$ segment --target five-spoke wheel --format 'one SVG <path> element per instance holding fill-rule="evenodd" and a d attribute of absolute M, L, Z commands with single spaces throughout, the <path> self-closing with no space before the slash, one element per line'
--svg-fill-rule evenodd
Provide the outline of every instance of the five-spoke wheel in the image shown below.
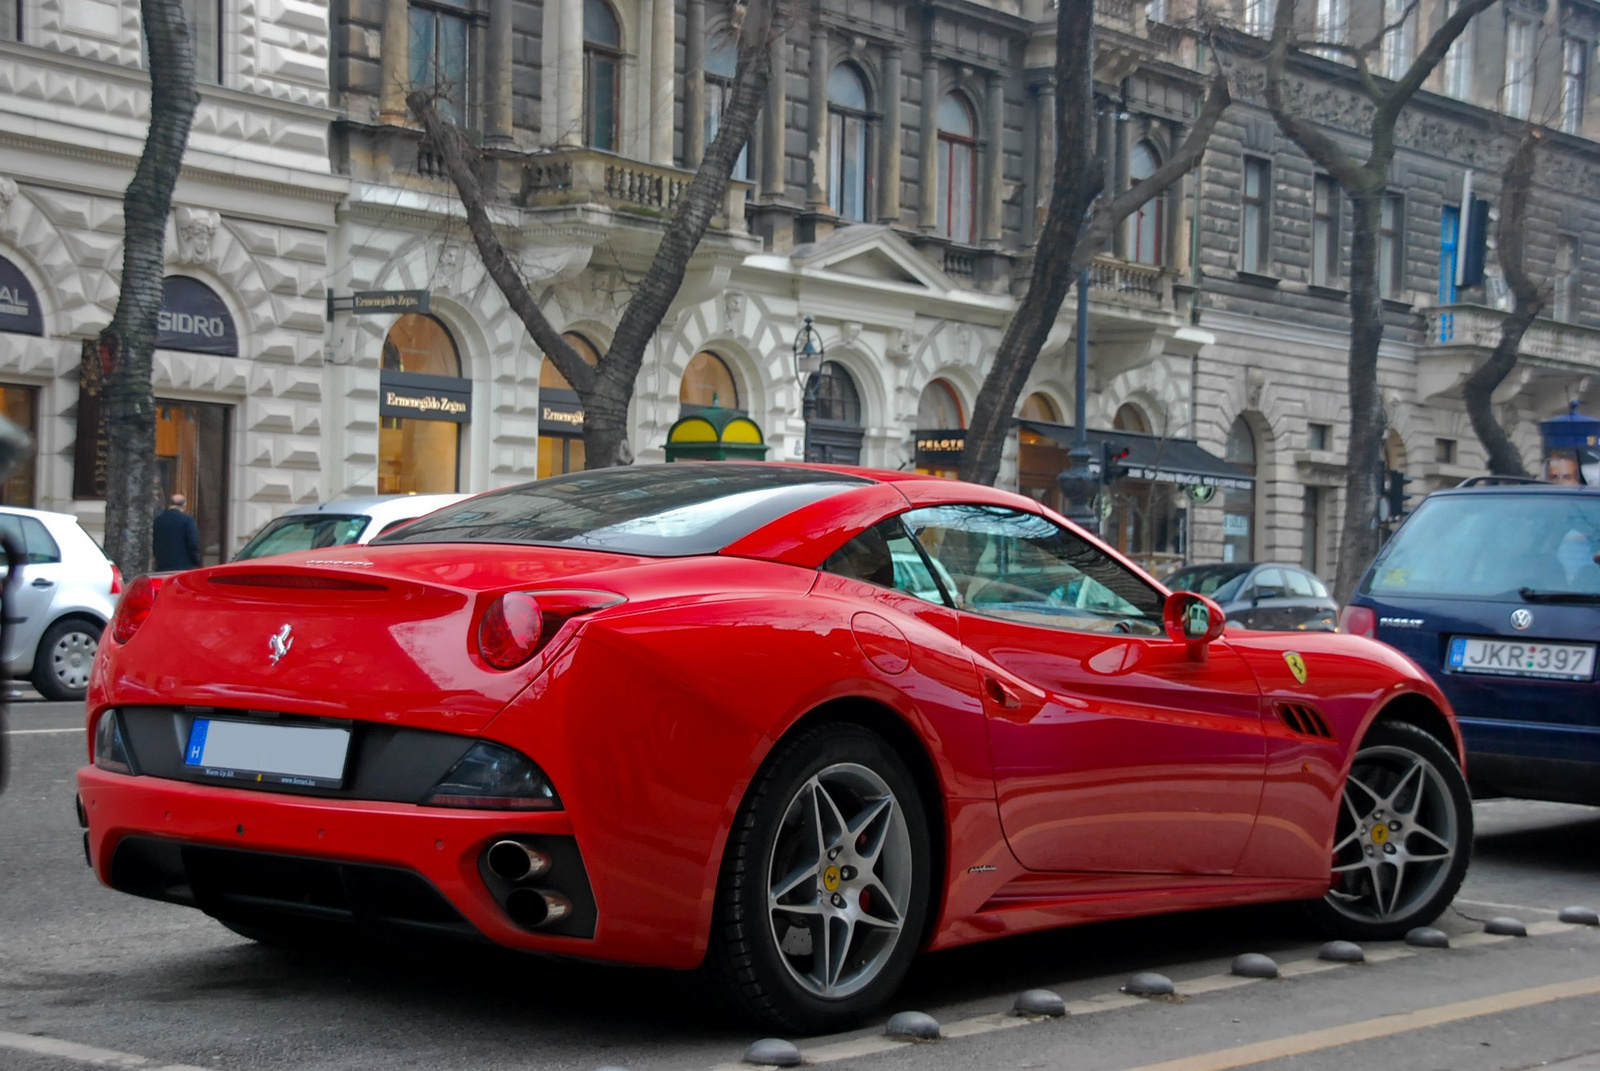
<path fill-rule="evenodd" d="M 844 1028 L 877 1005 L 899 985 L 922 938 L 931 876 L 929 832 L 912 775 L 884 739 L 856 725 L 834 724 L 813 728 L 780 745 L 756 779 L 736 821 L 719 888 L 718 919 L 711 962 L 737 1006 L 779 1027 L 806 1032 Z"/>
<path fill-rule="evenodd" d="M 1356 753 L 1344 789 L 1333 845 L 1333 886 L 1317 908 L 1324 921 L 1339 931 L 1358 938 L 1387 939 L 1401 936 L 1410 928 L 1432 922 L 1452 899 L 1463 880 L 1471 847 L 1472 816 L 1467 785 L 1453 756 L 1432 736 L 1410 724 L 1390 723 L 1373 727 Z"/>

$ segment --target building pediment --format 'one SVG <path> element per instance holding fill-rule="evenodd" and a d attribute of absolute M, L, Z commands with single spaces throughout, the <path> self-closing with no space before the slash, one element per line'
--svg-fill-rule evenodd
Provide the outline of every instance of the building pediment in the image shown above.
<path fill-rule="evenodd" d="M 838 229 L 821 241 L 797 247 L 789 259 L 806 274 L 821 273 L 912 287 L 941 295 L 957 289 L 950 277 L 934 266 L 888 226 L 863 224 Z"/>

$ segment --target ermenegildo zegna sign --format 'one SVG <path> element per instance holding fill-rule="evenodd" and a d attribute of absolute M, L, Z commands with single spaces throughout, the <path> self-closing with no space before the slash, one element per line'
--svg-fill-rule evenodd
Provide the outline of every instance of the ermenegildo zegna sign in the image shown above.
<path fill-rule="evenodd" d="M 449 421 L 465 423 L 470 421 L 471 395 L 471 380 L 460 378 L 383 370 L 380 377 L 379 416 Z"/>
<path fill-rule="evenodd" d="M 234 357 L 238 355 L 238 337 L 234 322 L 223 301 L 212 289 L 197 280 L 181 276 L 168 276 L 163 281 L 163 297 L 158 319 L 157 348 Z"/>

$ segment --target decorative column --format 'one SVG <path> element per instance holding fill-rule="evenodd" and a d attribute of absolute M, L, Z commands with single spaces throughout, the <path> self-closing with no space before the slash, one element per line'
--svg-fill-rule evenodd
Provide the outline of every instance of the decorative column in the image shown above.
<path fill-rule="evenodd" d="M 902 61 L 900 45 L 892 44 L 887 47 L 884 62 L 884 79 L 882 109 L 882 127 L 878 141 L 880 146 L 879 189 L 879 222 L 896 225 L 900 222 L 901 204 L 900 190 L 901 184 L 902 125 L 901 118 L 902 79 L 901 72 Z"/>
<path fill-rule="evenodd" d="M 1004 133 L 1004 80 L 999 72 L 989 72 L 986 85 L 986 108 L 987 148 L 984 162 L 982 240 L 986 243 L 998 244 L 1001 240 L 1003 227 L 1004 167 L 1003 139 Z"/>
<path fill-rule="evenodd" d="M 1036 240 L 1046 218 L 1052 193 L 1056 159 L 1056 111 L 1054 86 L 1048 82 L 1039 84 L 1037 95 L 1037 171 L 1035 185 L 1033 235 Z"/>
<path fill-rule="evenodd" d="M 483 98 L 485 102 L 485 138 L 488 143 L 510 144 L 514 135 L 512 37 L 512 0 L 491 0 L 490 7 Z"/>
<path fill-rule="evenodd" d="M 651 58 L 650 75 L 649 158 L 652 163 L 662 166 L 671 166 L 673 162 L 673 116 L 675 97 L 675 10 L 673 0 L 652 0 Z"/>
<path fill-rule="evenodd" d="M 684 91 L 683 167 L 688 170 L 697 170 L 703 157 L 706 144 L 706 112 L 707 104 L 705 66 L 706 51 L 705 28 L 705 0 L 688 0 L 686 12 L 686 25 Z"/>
<path fill-rule="evenodd" d="M 382 33 L 380 106 L 380 121 L 388 123 L 407 122 L 408 112 L 405 98 L 409 88 L 409 0 L 385 0 Z"/>
<path fill-rule="evenodd" d="M 807 205 L 814 209 L 828 206 L 827 169 L 828 164 L 827 139 L 828 132 L 827 85 L 829 72 L 828 55 L 828 35 L 826 29 L 815 27 L 811 36 L 808 117 L 808 172 Z"/>
<path fill-rule="evenodd" d="M 782 199 L 786 187 L 785 164 L 786 117 L 787 105 L 785 86 L 787 74 L 787 42 L 780 34 L 771 42 L 771 73 L 762 117 L 764 122 L 761 169 L 761 194 L 763 198 Z"/>
<path fill-rule="evenodd" d="M 564 147 L 580 147 L 584 144 L 583 55 L 584 32 L 582 0 L 559 0 L 557 115 L 557 145 Z"/>
<path fill-rule="evenodd" d="M 932 232 L 937 228 L 937 207 L 940 194 L 937 163 L 938 143 L 938 110 L 940 98 L 940 71 L 938 60 L 929 51 L 923 58 L 920 139 L 920 188 L 919 225 L 922 230 Z M 931 44 L 932 28 L 930 15 L 929 36 Z"/>

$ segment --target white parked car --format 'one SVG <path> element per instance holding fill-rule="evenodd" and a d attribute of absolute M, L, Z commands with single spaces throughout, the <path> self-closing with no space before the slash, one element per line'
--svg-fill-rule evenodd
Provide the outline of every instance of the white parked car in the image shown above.
<path fill-rule="evenodd" d="M 82 700 L 98 643 L 123 586 L 119 571 L 73 515 L 0 505 L 0 528 L 25 555 L 18 577 L 8 593 L 5 611 L 9 626 L 3 657 L 7 677 L 27 678 L 42 695 L 53 700 Z M 5 564 L 0 558 L 0 576 Z"/>
<path fill-rule="evenodd" d="M 470 497 L 465 494 L 394 494 L 336 499 L 313 506 L 297 507 L 274 519 L 258 530 L 232 560 L 239 561 L 268 556 L 350 544 L 365 544 L 377 536 L 425 514 Z"/>

